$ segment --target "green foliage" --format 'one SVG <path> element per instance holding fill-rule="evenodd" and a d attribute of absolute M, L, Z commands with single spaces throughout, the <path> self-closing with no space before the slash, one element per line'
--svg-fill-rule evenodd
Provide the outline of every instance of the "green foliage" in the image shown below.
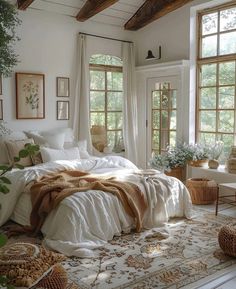
<path fill-rule="evenodd" d="M 4 0 L 0 0 L 0 24 L 1 22 L 0 29 L 0 73 L 4 75 L 5 76 L 9 76 L 11 73 L 14 66 L 18 63 L 17 56 L 14 51 L 13 46 L 15 42 L 19 39 L 16 34 L 16 28 L 20 23 L 20 22 L 16 8 L 11 4 Z"/>

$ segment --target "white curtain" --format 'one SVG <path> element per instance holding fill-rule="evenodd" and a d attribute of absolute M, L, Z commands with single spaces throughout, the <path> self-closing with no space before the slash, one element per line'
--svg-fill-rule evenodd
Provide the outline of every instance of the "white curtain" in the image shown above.
<path fill-rule="evenodd" d="M 78 60 L 76 80 L 75 100 L 74 111 L 73 128 L 76 140 L 87 140 L 87 149 L 89 153 L 92 153 L 92 145 L 90 131 L 89 105 L 89 62 L 86 53 L 86 36 L 79 34 L 78 43 Z"/>
<path fill-rule="evenodd" d="M 137 126 L 137 100 L 136 87 L 135 66 L 135 62 L 134 43 L 128 43 L 124 42 L 122 46 L 123 71 L 123 89 L 124 93 L 123 112 L 123 132 L 125 151 L 125 156 L 134 163 L 137 164 L 137 142 L 138 140 L 137 135 L 138 131 Z"/>

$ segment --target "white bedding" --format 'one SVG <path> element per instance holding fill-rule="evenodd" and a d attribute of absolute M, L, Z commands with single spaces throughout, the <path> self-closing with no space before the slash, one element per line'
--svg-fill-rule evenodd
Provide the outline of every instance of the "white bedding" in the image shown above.
<path fill-rule="evenodd" d="M 147 202 L 149 206 L 145 216 L 143 224 L 145 228 L 149 228 L 157 226 L 168 220 L 170 217 L 181 216 L 191 217 L 191 202 L 188 191 L 182 183 L 176 179 L 160 174 L 155 175 L 148 179 L 132 172 L 137 171 L 136 166 L 126 159 L 119 157 L 110 156 L 103 158 L 95 158 L 87 160 L 63 161 L 58 161 L 27 168 L 21 171 L 17 170 L 8 173 L 7 177 L 11 179 L 12 183 L 10 193 L 1 197 L 0 225 L 6 222 L 10 217 L 19 224 L 28 225 L 31 208 L 30 196 L 25 187 L 29 182 L 46 173 L 64 169 L 77 169 L 95 173 L 110 175 L 115 175 L 121 180 L 127 180 L 133 182 L 139 186 L 142 191 L 146 193 Z M 119 235 L 122 231 L 127 232 L 134 227 L 134 221 L 125 211 L 117 197 L 111 194 L 100 191 L 89 191 L 77 193 L 63 200 L 58 207 L 50 213 L 41 229 L 45 237 L 45 244 L 49 247 L 65 254 L 69 256 L 73 255 L 81 257 L 94 257 L 94 252 L 92 249 L 103 245 L 115 235 Z"/>

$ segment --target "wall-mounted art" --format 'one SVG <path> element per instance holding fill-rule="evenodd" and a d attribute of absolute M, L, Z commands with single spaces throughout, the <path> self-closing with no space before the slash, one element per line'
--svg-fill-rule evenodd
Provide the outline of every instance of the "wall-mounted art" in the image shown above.
<path fill-rule="evenodd" d="M 0 120 L 3 120 L 3 100 L 0 100 Z"/>
<path fill-rule="evenodd" d="M 45 119 L 45 78 L 44 74 L 24 73 L 16 73 L 16 119 Z"/>
<path fill-rule="evenodd" d="M 2 88 L 2 75 L 0 73 L 0 95 L 4 94 L 3 93 Z"/>
<path fill-rule="evenodd" d="M 57 101 L 57 120 L 69 120 L 69 101 Z"/>
<path fill-rule="evenodd" d="M 70 93 L 70 83 L 69 78 L 63 77 L 57 77 L 57 97 L 69 97 Z"/>

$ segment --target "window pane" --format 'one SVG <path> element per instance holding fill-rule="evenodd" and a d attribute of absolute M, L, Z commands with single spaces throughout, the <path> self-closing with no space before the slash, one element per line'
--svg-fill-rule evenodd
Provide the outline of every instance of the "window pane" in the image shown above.
<path fill-rule="evenodd" d="M 217 35 L 213 35 L 213 36 L 204 37 L 202 40 L 202 57 L 209 57 L 216 56 L 217 54 Z"/>
<path fill-rule="evenodd" d="M 91 69 L 90 74 L 90 89 L 99 90 L 105 90 L 105 72 L 103 71 L 92 71 Z"/>
<path fill-rule="evenodd" d="M 224 109 L 230 108 L 233 109 L 234 107 L 235 89 L 235 87 L 220 87 L 219 90 L 219 108 Z"/>
<path fill-rule="evenodd" d="M 167 109 L 169 108 L 169 99 L 170 97 L 168 89 L 167 91 L 162 91 L 161 102 L 162 108 Z"/>
<path fill-rule="evenodd" d="M 122 60 L 119 58 L 115 56 L 99 54 L 95 54 L 97 55 L 92 55 L 90 58 L 90 63 L 93 64 L 109 65 L 116 66 L 122 66 Z"/>
<path fill-rule="evenodd" d="M 152 126 L 153 124 L 153 129 L 159 129 L 160 127 L 160 112 L 158 111 L 153 111 L 153 122 Z"/>
<path fill-rule="evenodd" d="M 166 150 L 166 146 L 169 145 L 169 132 L 167 131 L 161 131 L 161 150 Z"/>
<path fill-rule="evenodd" d="M 154 150 L 158 150 L 159 152 L 159 131 L 155 130 L 153 132 L 153 141 L 152 146 Z"/>
<path fill-rule="evenodd" d="M 177 123 L 176 111 L 171 111 L 170 125 L 170 129 L 172 130 L 176 130 L 176 121 Z"/>
<path fill-rule="evenodd" d="M 108 113 L 107 114 L 107 125 L 108 129 L 122 129 L 122 113 L 120 112 L 116 112 L 112 113 L 110 112 Z"/>
<path fill-rule="evenodd" d="M 216 134 L 210 133 L 200 133 L 200 143 L 207 144 L 207 143 L 210 144 L 215 142 L 216 138 Z"/>
<path fill-rule="evenodd" d="M 119 72 L 107 72 L 107 89 L 110 90 L 115 90 L 122 91 L 123 89 L 123 74 Z"/>
<path fill-rule="evenodd" d="M 236 32 L 231 32 L 229 33 L 225 33 L 220 35 L 220 55 L 222 55 L 236 53 Z"/>
<path fill-rule="evenodd" d="M 105 93 L 103 92 L 90 91 L 90 110 L 93 111 L 104 111 L 105 109 Z"/>
<path fill-rule="evenodd" d="M 209 64 L 207 65 L 202 65 L 201 68 L 201 86 L 212 86 L 216 85 L 216 64 Z"/>
<path fill-rule="evenodd" d="M 153 91 L 152 96 L 152 107 L 153 109 L 157 109 L 160 108 L 160 91 Z"/>
<path fill-rule="evenodd" d="M 91 127 L 93 125 L 95 125 L 105 126 L 105 113 L 90 113 L 91 121 L 90 119 L 91 123 Z"/>
<path fill-rule="evenodd" d="M 175 146 L 176 144 L 176 132 L 175 131 L 171 131 L 170 134 L 170 143 L 168 143 L 172 146 Z"/>
<path fill-rule="evenodd" d="M 116 148 L 121 145 L 122 135 L 122 131 L 107 131 L 107 141 L 108 145 L 114 148 L 114 150 L 118 149 Z M 120 147 L 120 150 L 124 149 Z"/>
<path fill-rule="evenodd" d="M 176 108 L 177 106 L 177 91 L 175 90 L 171 90 L 173 91 L 170 91 L 171 100 L 172 104 L 172 108 Z"/>
<path fill-rule="evenodd" d="M 219 64 L 219 84 L 222 85 L 231 84 L 235 84 L 235 62 L 224 62 Z"/>
<path fill-rule="evenodd" d="M 215 109 L 216 107 L 216 88 L 202 88 L 200 91 L 200 108 L 203 109 Z"/>
<path fill-rule="evenodd" d="M 232 29 L 236 29 L 236 8 L 229 8 L 231 9 L 227 9 L 220 12 L 220 31 L 227 31 Z"/>
<path fill-rule="evenodd" d="M 224 159 L 227 159 L 231 150 L 231 148 L 234 143 L 234 136 L 229 134 L 221 134 L 219 135 L 218 136 L 218 140 L 220 140 L 224 142 L 224 150 L 223 148 L 224 155 Z"/>
<path fill-rule="evenodd" d="M 161 114 L 161 128 L 163 129 L 167 129 L 169 128 L 168 117 L 168 111 L 162 111 Z"/>
<path fill-rule="evenodd" d="M 217 31 L 218 24 L 217 26 L 218 20 L 218 13 L 210 13 L 212 14 L 203 15 L 202 18 L 202 34 L 205 35 L 218 32 Z"/>
<path fill-rule="evenodd" d="M 216 129 L 216 112 L 208 111 L 202 111 L 200 114 L 200 130 L 203 131 L 215 131 Z"/>
<path fill-rule="evenodd" d="M 112 111 L 113 110 L 118 110 L 122 111 L 123 103 L 123 93 L 121 92 L 108 92 L 107 95 L 108 99 L 107 100 L 108 103 L 107 104 L 108 110 Z"/>
<path fill-rule="evenodd" d="M 234 129 L 234 112 L 232 111 L 220 111 L 219 114 L 219 130 L 220 132 L 224 132 L 233 133 Z"/>

